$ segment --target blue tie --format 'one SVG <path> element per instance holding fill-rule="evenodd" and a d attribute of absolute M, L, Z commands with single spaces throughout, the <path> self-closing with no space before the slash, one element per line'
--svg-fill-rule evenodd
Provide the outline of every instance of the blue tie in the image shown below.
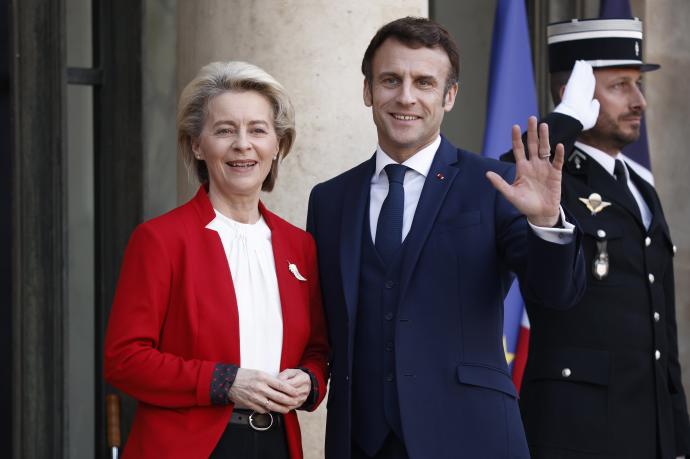
<path fill-rule="evenodd" d="M 375 240 L 375 246 L 384 263 L 388 265 L 401 245 L 402 241 L 403 214 L 404 206 L 404 192 L 403 183 L 405 174 L 408 168 L 400 164 L 395 163 L 385 166 L 385 170 L 388 178 L 389 186 L 388 193 L 382 205 L 377 224 L 377 228 Z"/>

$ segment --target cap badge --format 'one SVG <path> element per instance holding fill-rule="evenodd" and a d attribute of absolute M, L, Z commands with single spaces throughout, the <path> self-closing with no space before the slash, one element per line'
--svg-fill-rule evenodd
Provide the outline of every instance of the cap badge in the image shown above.
<path fill-rule="evenodd" d="M 585 204 L 590 211 L 593 216 L 600 212 L 605 208 L 612 204 L 609 202 L 603 201 L 601 195 L 597 193 L 591 193 L 588 198 L 579 198 L 580 201 Z"/>
<path fill-rule="evenodd" d="M 635 55 L 639 57 L 640 50 L 639 43 L 638 41 L 635 41 Z"/>
<path fill-rule="evenodd" d="M 294 277 L 300 281 L 305 282 L 307 279 L 302 276 L 297 267 L 294 263 L 290 263 L 288 260 L 288 269 L 294 276 Z"/>

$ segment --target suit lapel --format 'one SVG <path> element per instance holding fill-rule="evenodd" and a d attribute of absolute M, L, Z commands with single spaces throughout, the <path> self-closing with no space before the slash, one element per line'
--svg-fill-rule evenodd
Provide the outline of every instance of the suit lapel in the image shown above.
<path fill-rule="evenodd" d="M 231 271 L 221 239 L 217 231 L 206 226 L 215 219 L 216 215 L 207 194 L 206 185 L 202 185 L 193 201 L 197 214 L 205 262 L 205 269 L 203 273 L 205 289 L 200 293 L 207 301 L 210 307 L 214 308 L 213 313 L 217 320 L 228 321 L 227 334 L 220 339 L 227 340 L 227 355 L 223 357 L 229 362 L 241 364 L 239 336 L 239 319 L 236 296 Z"/>
<path fill-rule="evenodd" d="M 375 156 L 354 170 L 354 174 L 346 185 L 344 197 L 340 236 L 340 257 L 342 282 L 344 295 L 350 321 L 353 325 L 356 312 L 356 306 L 358 298 L 358 287 L 360 275 L 360 267 L 362 239 L 365 218 L 367 214 L 371 179 L 375 169 Z"/>
<path fill-rule="evenodd" d="M 400 280 L 401 290 L 399 298 L 404 298 L 409 281 L 422 249 L 431 231 L 448 191 L 459 174 L 459 169 L 453 166 L 458 160 L 457 149 L 442 136 L 442 141 L 436 153 L 423 187 L 410 230 L 405 240 Z"/>
<path fill-rule="evenodd" d="M 284 232 L 280 230 L 280 226 L 276 224 L 274 215 L 266 209 L 261 201 L 259 205 L 260 211 L 271 231 L 271 241 L 275 268 L 282 313 L 283 333 L 280 368 L 281 371 L 286 368 L 286 359 L 290 359 L 288 353 L 297 348 L 291 345 L 292 334 L 290 334 L 291 330 L 299 329 L 298 325 L 291 322 L 299 315 L 291 313 L 295 299 L 300 298 L 299 292 L 294 290 L 298 286 L 289 272 L 288 267 L 289 263 L 294 263 L 299 261 L 289 251 L 290 244 Z"/>

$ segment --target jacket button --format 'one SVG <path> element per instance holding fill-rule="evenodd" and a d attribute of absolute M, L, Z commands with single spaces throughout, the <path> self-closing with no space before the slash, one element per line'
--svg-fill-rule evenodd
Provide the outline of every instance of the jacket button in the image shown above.
<path fill-rule="evenodd" d="M 386 381 L 388 382 L 392 382 L 393 380 L 394 379 L 392 374 L 388 374 L 386 377 Z"/>
<path fill-rule="evenodd" d="M 660 314 L 659 313 L 655 311 L 653 315 L 653 318 L 655 322 L 659 322 L 660 318 Z"/>
<path fill-rule="evenodd" d="M 597 236 L 602 239 L 606 237 L 606 233 L 605 230 L 601 229 L 597 230 Z"/>
<path fill-rule="evenodd" d="M 655 281 L 655 277 L 651 272 L 650 274 L 649 272 L 648 277 L 650 284 L 653 284 Z"/>
<path fill-rule="evenodd" d="M 384 317 L 386 321 L 391 321 L 393 318 L 393 313 L 391 312 L 387 312 Z"/>
<path fill-rule="evenodd" d="M 661 352 L 659 350 L 655 350 L 654 356 L 655 358 L 655 360 L 659 360 L 661 357 Z"/>
<path fill-rule="evenodd" d="M 674 244 L 672 249 L 674 254 L 678 253 L 677 252 L 677 246 L 675 245 Z"/>
<path fill-rule="evenodd" d="M 389 342 L 387 342 L 385 346 L 385 350 L 389 352 L 393 350 L 393 344 L 390 340 Z"/>
<path fill-rule="evenodd" d="M 570 377 L 572 373 L 570 369 L 568 368 L 564 368 L 561 373 L 564 378 L 566 378 Z"/>
<path fill-rule="evenodd" d="M 391 280 L 387 281 L 386 281 L 384 285 L 385 285 L 385 288 L 390 289 L 391 289 L 395 286 L 395 282 Z"/>
<path fill-rule="evenodd" d="M 349 379 L 350 379 L 348 375 L 347 375 L 344 377 L 345 381 L 349 381 Z"/>
<path fill-rule="evenodd" d="M 651 244 L 651 239 L 650 237 L 646 237 L 644 242 L 646 247 L 649 247 Z"/>

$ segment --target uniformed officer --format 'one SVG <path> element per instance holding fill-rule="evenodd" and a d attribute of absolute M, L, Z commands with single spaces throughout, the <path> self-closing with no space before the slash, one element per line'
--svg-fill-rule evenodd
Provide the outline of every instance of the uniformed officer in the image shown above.
<path fill-rule="evenodd" d="M 589 268 L 588 291 L 577 306 L 567 311 L 551 310 L 536 304 L 527 304 L 531 327 L 529 355 L 521 392 L 521 410 L 533 459 L 576 458 L 673 458 L 690 454 L 690 428 L 679 363 L 674 298 L 673 259 L 676 250 L 649 172 L 620 153 L 623 147 L 639 138 L 641 119 L 647 104 L 640 87 L 642 73 L 660 67 L 642 61 L 642 23 L 638 20 L 579 20 L 549 25 L 548 37 L 552 93 L 556 105 L 563 99 L 565 87 L 576 59 L 586 60 L 594 69 L 595 82 L 594 96 L 601 104 L 595 126 L 579 135 L 573 149 L 566 153 L 563 182 L 563 206 L 575 217 L 583 231 L 583 247 Z M 566 104 L 559 112 L 578 118 L 577 110 L 569 112 Z M 578 95 L 568 94 L 570 100 L 578 101 Z"/>

